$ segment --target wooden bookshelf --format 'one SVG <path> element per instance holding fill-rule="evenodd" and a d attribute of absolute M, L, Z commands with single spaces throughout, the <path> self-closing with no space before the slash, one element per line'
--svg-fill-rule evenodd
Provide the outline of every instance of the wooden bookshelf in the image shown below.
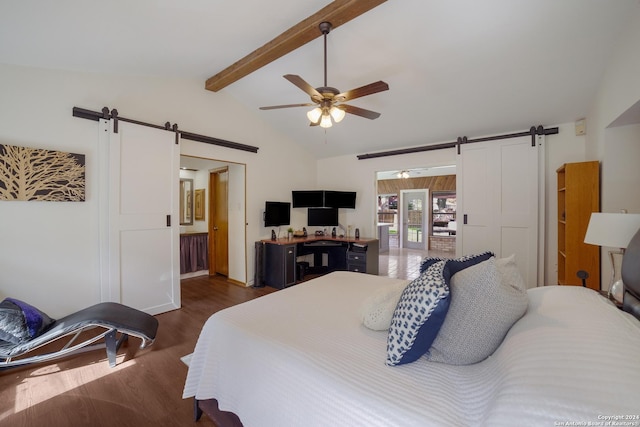
<path fill-rule="evenodd" d="M 599 161 L 590 162 L 568 163 L 557 169 L 557 188 L 558 210 L 557 214 L 558 230 L 558 284 L 582 286 L 582 281 L 576 276 L 579 270 L 588 271 L 589 277 L 586 282 L 588 288 L 600 290 L 600 247 L 584 243 L 584 239 L 590 218 L 592 212 L 599 212 L 600 203 L 599 190 Z"/>

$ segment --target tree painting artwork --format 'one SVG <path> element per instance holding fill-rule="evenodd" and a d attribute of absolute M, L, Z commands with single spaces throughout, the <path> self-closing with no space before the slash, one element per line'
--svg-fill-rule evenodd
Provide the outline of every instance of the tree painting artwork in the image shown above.
<path fill-rule="evenodd" d="M 0 200 L 19 201 L 85 201 L 85 155 L 50 150 L 29 148 L 0 144 Z"/>

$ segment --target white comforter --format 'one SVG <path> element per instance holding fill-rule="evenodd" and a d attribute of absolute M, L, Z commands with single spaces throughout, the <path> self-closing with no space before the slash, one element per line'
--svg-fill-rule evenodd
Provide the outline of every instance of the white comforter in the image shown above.
<path fill-rule="evenodd" d="M 207 321 L 198 340 L 186 381 L 183 397 L 217 398 L 221 409 L 237 413 L 245 427 L 325 426 L 503 426 L 524 425 L 551 426 L 570 423 L 606 422 L 605 417 L 640 415 L 640 322 L 617 308 L 592 290 L 576 287 L 546 287 L 529 290 L 530 305 L 527 314 L 514 325 L 498 350 L 485 361 L 469 366 L 451 366 L 422 360 L 406 365 L 391 367 L 385 365 L 387 333 L 371 331 L 361 324 L 359 309 L 366 297 L 374 290 L 399 280 L 358 273 L 336 272 L 216 313 Z"/>

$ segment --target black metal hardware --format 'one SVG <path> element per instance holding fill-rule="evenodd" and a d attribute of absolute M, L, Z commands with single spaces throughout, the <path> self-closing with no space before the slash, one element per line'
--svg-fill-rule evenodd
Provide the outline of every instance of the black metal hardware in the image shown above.
<path fill-rule="evenodd" d="M 89 110 L 77 107 L 73 107 L 72 114 L 75 117 L 87 119 L 94 121 L 114 119 L 114 132 L 117 133 L 117 121 L 122 121 L 163 130 L 171 130 L 176 132 L 176 144 L 179 144 L 178 135 L 185 139 L 216 145 L 228 148 L 257 153 L 259 148 L 254 146 L 243 144 L 221 139 L 178 130 L 177 123 L 172 126 L 167 121 L 164 126 L 155 125 L 145 122 L 125 118 L 118 116 L 117 110 L 113 109 L 110 114 L 108 107 L 104 107 L 100 112 Z"/>
<path fill-rule="evenodd" d="M 465 224 L 466 226 L 467 222 L 467 214 L 464 214 L 463 217 L 463 224 Z"/>
<path fill-rule="evenodd" d="M 166 215 L 166 225 L 167 227 L 171 227 L 171 215 L 169 214 L 170 215 Z"/>
<path fill-rule="evenodd" d="M 118 113 L 117 109 L 113 109 L 111 112 L 111 118 L 112 118 L 114 122 L 113 126 L 114 130 L 114 133 L 118 134 Z"/>
<path fill-rule="evenodd" d="M 531 134 L 531 129 L 530 131 L 492 136 L 488 137 L 469 139 L 465 136 L 460 140 L 455 142 L 436 144 L 397 150 L 394 150 L 367 154 L 357 155 L 358 160 L 362 160 L 383 157 L 406 154 L 411 154 L 421 152 L 458 147 L 458 150 L 461 144 L 481 142 L 506 139 L 532 135 Z M 557 127 L 544 129 L 541 125 L 536 128 L 536 135 L 550 135 L 559 133 L 559 128 Z"/>

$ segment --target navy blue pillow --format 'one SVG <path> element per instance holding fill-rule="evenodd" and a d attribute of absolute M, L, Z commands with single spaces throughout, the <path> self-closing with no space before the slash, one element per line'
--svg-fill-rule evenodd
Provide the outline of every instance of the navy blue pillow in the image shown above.
<path fill-rule="evenodd" d="M 441 260 L 430 258 L 428 262 L 422 264 L 426 266 L 420 276 L 410 283 L 404 290 L 394 312 L 390 325 L 387 342 L 387 352 L 386 365 L 393 366 L 413 362 L 428 352 L 443 324 L 450 305 L 450 279 L 455 273 L 484 261 L 493 256 L 492 252 L 486 252 L 481 254 L 467 256 L 457 259 L 445 259 Z"/>
<path fill-rule="evenodd" d="M 30 340 L 38 336 L 48 328 L 54 321 L 47 315 L 33 306 L 16 299 L 11 298 L 7 298 L 0 303 L 0 340 L 6 341 L 15 344 L 20 344 Z"/>
<path fill-rule="evenodd" d="M 441 261 L 448 261 L 456 263 L 455 265 L 459 266 L 460 268 L 454 266 L 453 268 L 458 268 L 452 275 L 461 270 L 470 266 L 466 262 L 470 260 L 474 260 L 471 265 L 474 265 L 490 258 L 495 255 L 491 252 L 487 251 L 479 254 L 466 255 L 456 259 L 452 259 L 435 257 L 427 257 L 422 260 L 420 267 L 420 273 L 424 272 L 428 267 L 436 262 Z"/>

